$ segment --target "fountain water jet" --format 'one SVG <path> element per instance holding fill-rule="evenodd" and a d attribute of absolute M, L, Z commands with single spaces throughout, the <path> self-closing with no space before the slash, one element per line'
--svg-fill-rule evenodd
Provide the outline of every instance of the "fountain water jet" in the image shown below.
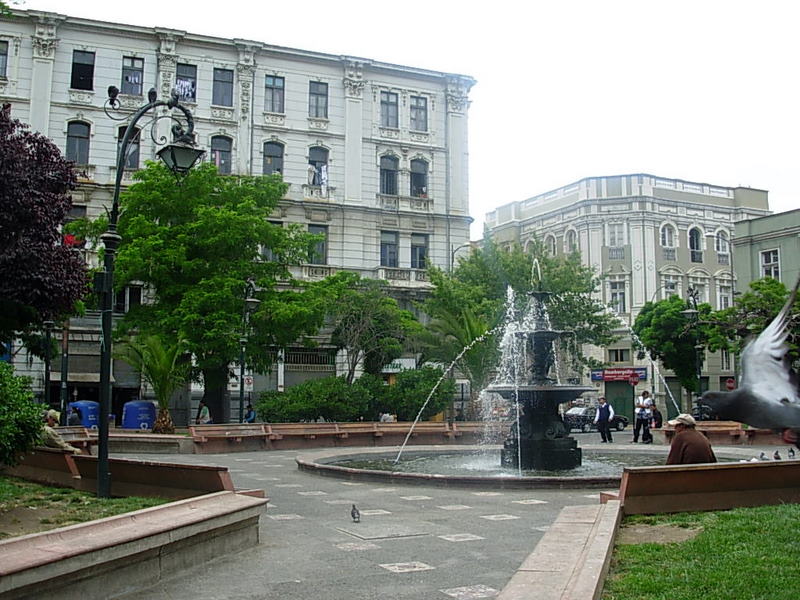
<path fill-rule="evenodd" d="M 529 292 L 530 302 L 520 322 L 507 324 L 504 342 L 517 351 L 510 351 L 512 364 L 500 369 L 500 377 L 486 389 L 515 402 L 517 407 L 517 418 L 501 452 L 501 465 L 522 470 L 560 470 L 578 468 L 583 460 L 575 439 L 571 437 L 558 411 L 558 406 L 594 389 L 589 386 L 561 383 L 558 376 L 556 343 L 572 333 L 556 330 L 551 327 L 547 306 L 552 293 L 541 290 L 541 275 L 538 269 L 538 263 L 534 260 L 534 282 L 539 289 Z"/>

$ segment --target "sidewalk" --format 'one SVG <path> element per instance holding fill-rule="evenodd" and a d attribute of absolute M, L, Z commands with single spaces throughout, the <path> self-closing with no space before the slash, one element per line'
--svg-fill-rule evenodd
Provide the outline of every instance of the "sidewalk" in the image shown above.
<path fill-rule="evenodd" d="M 264 488 L 271 500 L 261 525 L 261 545 L 253 550 L 226 557 L 158 583 L 136 597 L 160 600 L 193 599 L 279 599 L 371 600 L 382 598 L 402 600 L 473 599 L 494 597 L 508 583 L 565 506 L 595 505 L 600 501 L 597 490 L 530 490 L 476 491 L 415 485 L 386 487 L 378 484 L 347 482 L 298 472 L 293 458 L 304 451 L 277 451 L 235 454 L 163 456 L 159 460 L 197 464 L 229 466 L 236 488 Z M 668 453 L 668 446 L 630 444 L 631 432 L 615 433 L 616 451 Z M 764 450 L 770 457 L 776 448 L 719 446 L 714 451 L 734 457 L 749 458 Z M 597 433 L 575 435 L 583 448 L 602 450 Z M 351 504 L 356 504 L 362 514 L 362 523 L 353 523 L 350 517 Z"/>

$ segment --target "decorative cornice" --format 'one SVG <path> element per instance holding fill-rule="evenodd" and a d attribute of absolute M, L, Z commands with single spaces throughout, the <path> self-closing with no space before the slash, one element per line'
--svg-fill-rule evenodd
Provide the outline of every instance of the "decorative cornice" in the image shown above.
<path fill-rule="evenodd" d="M 343 80 L 347 97 L 361 99 L 364 87 L 366 82 L 363 77 L 363 72 L 364 62 L 355 59 L 343 58 L 343 65 L 345 74 Z"/>
<path fill-rule="evenodd" d="M 36 18 L 35 25 L 35 31 L 32 39 L 34 54 L 35 58 L 46 59 L 53 59 L 58 41 L 56 34 L 58 26 L 67 19 L 64 16 L 51 13 L 30 13 Z"/>
<path fill-rule="evenodd" d="M 471 87 L 470 80 L 457 76 L 447 76 L 447 83 L 446 94 L 448 112 L 457 113 L 463 113 L 469 105 L 468 92 Z"/>

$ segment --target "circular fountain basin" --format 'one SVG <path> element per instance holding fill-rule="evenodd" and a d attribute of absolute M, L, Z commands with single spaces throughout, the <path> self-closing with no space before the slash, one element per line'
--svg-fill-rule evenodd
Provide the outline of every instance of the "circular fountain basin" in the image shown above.
<path fill-rule="evenodd" d="M 493 489 L 512 488 L 613 488 L 619 486 L 623 467 L 664 464 L 668 447 L 650 447 L 648 452 L 638 448 L 633 452 L 627 448 L 597 450 L 584 448 L 584 466 L 574 470 L 524 473 L 520 478 L 514 470 L 504 469 L 500 466 L 500 447 L 462 446 L 419 446 L 405 450 L 398 465 L 393 464 L 399 450 L 375 449 L 332 449 L 298 456 L 296 460 L 299 469 L 320 475 L 359 481 L 462 487 L 480 487 Z"/>

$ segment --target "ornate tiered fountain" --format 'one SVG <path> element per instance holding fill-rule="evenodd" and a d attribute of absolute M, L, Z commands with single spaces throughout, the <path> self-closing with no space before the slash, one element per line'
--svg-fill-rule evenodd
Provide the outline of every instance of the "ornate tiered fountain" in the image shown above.
<path fill-rule="evenodd" d="M 541 290 L 541 275 L 538 276 L 538 290 L 530 292 L 528 305 L 521 322 L 508 324 L 505 343 L 517 350 L 511 351 L 503 350 L 511 364 L 501 372 L 501 377 L 487 389 L 515 403 L 517 415 L 515 421 L 501 451 L 501 464 L 506 467 L 515 467 L 522 470 L 565 470 L 580 467 L 582 460 L 581 450 L 565 425 L 558 410 L 560 404 L 572 401 L 584 392 L 593 391 L 592 387 L 560 382 L 557 364 L 557 343 L 569 336 L 572 332 L 552 330 L 547 308 L 552 293 Z"/>

